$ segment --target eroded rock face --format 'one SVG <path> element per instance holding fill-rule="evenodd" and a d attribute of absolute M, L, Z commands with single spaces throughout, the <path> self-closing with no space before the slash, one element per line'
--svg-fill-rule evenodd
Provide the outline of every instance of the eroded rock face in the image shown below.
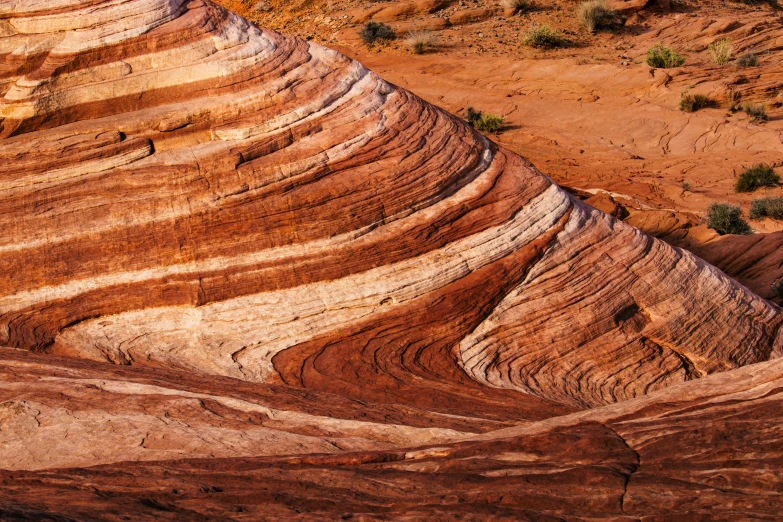
<path fill-rule="evenodd" d="M 573 406 L 595 406 L 643 394 L 673 383 L 767 359 L 780 352 L 778 311 L 704 263 L 578 203 L 519 158 L 499 148 L 455 118 L 390 85 L 355 62 L 323 47 L 258 29 L 224 9 L 203 1 L 133 0 L 94 5 L 90 2 L 24 3 L 3 11 L 5 62 L 2 106 L 2 243 L 0 247 L 0 341 L 13 346 L 118 363 L 167 366 L 255 381 L 281 381 L 307 386 L 309 358 L 321 352 L 319 372 L 363 388 L 376 363 L 364 359 L 345 363 L 379 342 L 389 359 L 381 374 L 396 374 L 412 345 L 433 354 L 421 365 L 425 380 L 433 366 L 449 365 L 450 380 L 463 373 L 481 384 L 522 391 Z M 397 379 L 407 384 L 407 367 Z"/>
<path fill-rule="evenodd" d="M 358 64 L 327 48 L 257 28 L 232 13 L 202 0 L 59 0 L 0 5 L 0 230 L 0 344 L 27 351 L 1 349 L 0 469 L 32 470 L 185 458 L 226 459 L 275 457 L 274 466 L 413 461 L 456 451 L 491 460 L 523 460 L 514 444 L 487 458 L 488 441 L 514 436 L 521 423 L 544 426 L 579 410 L 610 405 L 712 374 L 759 362 L 773 366 L 783 350 L 780 310 L 707 264 L 573 199 L 526 161 L 496 145 L 453 116 L 388 83 Z M 603 483 L 605 501 L 623 507 L 623 487 L 640 462 L 634 451 L 598 412 L 589 425 L 568 421 L 575 431 L 534 440 L 542 452 L 572 440 L 599 441 L 592 459 L 618 458 L 595 478 L 588 467 L 570 477 L 575 485 L 587 478 Z M 476 462 L 468 480 L 523 474 Z M 2 505 L 13 516 L 51 509 L 28 498 L 16 489 L 21 506 Z M 573 465 L 574 454 L 566 450 L 547 456 L 551 469 Z M 406 464 L 379 474 L 439 469 Z M 356 485 L 362 472 L 334 471 Z M 589 491 L 572 504 L 594 505 Z M 137 500 L 155 510 L 159 501 Z M 281 472 L 279 480 L 300 481 Z M 517 507 L 533 498 L 515 498 Z"/>

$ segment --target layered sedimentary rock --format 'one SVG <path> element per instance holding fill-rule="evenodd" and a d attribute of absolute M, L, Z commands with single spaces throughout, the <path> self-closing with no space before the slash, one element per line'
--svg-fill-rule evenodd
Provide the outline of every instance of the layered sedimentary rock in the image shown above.
<path fill-rule="evenodd" d="M 284 466 L 312 462 L 341 467 L 348 463 L 396 461 L 409 448 L 460 441 L 637 397 L 704 376 L 774 359 L 783 351 L 780 310 L 705 263 L 573 199 L 523 159 L 498 146 L 451 115 L 382 80 L 356 62 L 324 47 L 255 27 L 239 17 L 203 0 L 20 1 L 0 6 L 0 301 L 0 344 L 40 354 L 3 350 L 0 469 L 33 470 L 180 458 L 286 458 Z M 605 470 L 608 503 L 638 464 L 638 457 L 609 427 L 593 425 L 573 428 L 620 459 Z M 14 517 L 34 504 L 10 483 L 21 504 L 4 506 Z M 413 460 L 438 455 L 440 450 L 410 450 Z M 298 462 L 293 455 L 344 455 Z M 334 471 L 355 482 L 363 472 Z M 515 475 L 493 468 L 481 477 Z M 133 475 L 157 476 L 139 464 Z M 479 441 L 464 450 L 486 452 Z M 158 500 L 137 500 L 157 510 Z"/>
<path fill-rule="evenodd" d="M 3 463 L 26 462 L 25 470 L 0 470 L 0 517 L 10 520 L 114 520 L 132 515 L 133 520 L 329 520 L 354 517 L 370 520 L 478 518 L 484 520 L 772 520 L 778 517 L 783 484 L 780 476 L 783 360 L 770 361 L 697 380 L 614 405 L 480 434 L 456 433 L 473 429 L 468 418 L 421 416 L 393 405 L 383 406 L 272 385 L 235 385 L 228 379 L 202 378 L 147 368 L 124 369 L 96 363 L 2 350 L 2 379 L 18 379 L 17 384 L 0 386 L 2 396 L 17 393 L 17 400 L 0 404 L 0 427 L 25 423 L 28 432 L 72 429 L 89 416 L 105 420 L 91 424 L 100 443 L 87 453 L 85 443 L 71 442 L 59 456 L 42 446 L 15 449 L 14 460 L 3 446 Z M 412 439 L 413 447 L 395 448 L 388 435 L 397 428 L 391 424 L 416 422 L 453 423 L 454 431 L 430 430 L 431 440 Z M 318 415 L 345 417 L 366 415 L 366 421 L 303 425 L 291 422 L 304 408 Z M 242 453 L 254 440 L 270 442 L 288 454 L 249 457 Z M 65 407 L 73 420 L 52 423 L 52 410 Z M 114 446 L 122 434 L 134 439 L 134 446 Z M 113 456 L 110 447 L 123 447 L 124 453 Z M 284 444 L 302 441 L 296 452 Z M 97 466 L 76 469 L 85 460 Z M 128 459 L 153 461 L 118 462 L 123 455 Z M 237 437 L 241 426 L 248 438 Z"/>
<path fill-rule="evenodd" d="M 2 243 L 0 253 L 0 341 L 7 345 L 114 362 L 161 365 L 258 381 L 281 381 L 307 385 L 312 354 L 321 353 L 317 378 L 337 371 L 348 386 L 364 386 L 369 360 L 344 361 L 367 351 L 383 350 L 383 375 L 417 373 L 405 365 L 408 351 L 430 353 L 420 367 L 427 380 L 433 365 L 450 365 L 448 380 L 463 372 L 479 383 L 514 389 L 575 406 L 604 404 L 713 372 L 764 360 L 780 351 L 778 311 L 709 266 L 579 204 L 528 165 L 452 117 L 378 78 L 359 64 L 323 47 L 258 29 L 233 14 L 203 1 L 146 0 L 105 2 L 23 3 L 4 9 L 2 131 Z"/>

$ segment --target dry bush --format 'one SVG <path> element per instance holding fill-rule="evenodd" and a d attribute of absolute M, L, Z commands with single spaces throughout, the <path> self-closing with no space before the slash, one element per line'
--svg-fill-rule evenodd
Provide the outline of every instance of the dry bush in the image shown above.
<path fill-rule="evenodd" d="M 531 4 L 529 0 L 501 0 L 501 6 L 507 10 L 512 12 L 513 14 L 517 14 L 525 11 L 529 9 Z"/>
<path fill-rule="evenodd" d="M 416 54 L 423 54 L 436 48 L 438 43 L 438 36 L 430 30 L 419 30 L 417 31 L 413 31 L 408 34 L 405 40 L 405 44 L 410 50 Z"/>
<path fill-rule="evenodd" d="M 534 25 L 525 35 L 523 39 L 523 43 L 528 46 L 536 48 L 548 49 L 568 46 L 569 42 L 563 37 L 561 32 L 556 30 L 552 30 L 547 24 L 541 25 Z"/>
<path fill-rule="evenodd" d="M 759 104 L 755 104 L 747 102 L 742 105 L 742 109 L 748 116 L 751 122 L 756 123 L 760 123 L 768 121 L 768 116 L 766 106 Z"/>
<path fill-rule="evenodd" d="M 755 53 L 751 52 L 747 52 L 740 56 L 737 60 L 737 65 L 742 68 L 753 67 L 758 66 L 758 58 Z"/>
<path fill-rule="evenodd" d="M 691 94 L 683 93 L 679 102 L 679 110 L 686 112 L 694 112 L 700 109 L 714 106 L 715 104 L 708 96 L 701 94 Z"/>
<path fill-rule="evenodd" d="M 712 43 L 708 47 L 708 54 L 710 61 L 718 65 L 726 65 L 730 60 L 732 56 L 732 50 L 733 50 L 730 39 L 726 38 Z"/>
<path fill-rule="evenodd" d="M 396 35 L 393 29 L 389 26 L 385 24 L 372 21 L 365 24 L 360 31 L 359 35 L 365 44 L 371 45 L 379 41 L 387 41 L 395 39 Z"/>
<path fill-rule="evenodd" d="M 586 0 L 578 5 L 576 13 L 579 21 L 589 32 L 593 33 L 598 29 L 610 27 L 615 21 L 615 14 L 609 7 L 606 0 Z"/>

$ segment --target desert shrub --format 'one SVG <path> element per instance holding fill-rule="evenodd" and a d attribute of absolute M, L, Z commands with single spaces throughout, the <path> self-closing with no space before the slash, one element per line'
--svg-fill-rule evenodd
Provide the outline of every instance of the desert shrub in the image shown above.
<path fill-rule="evenodd" d="M 466 118 L 469 124 L 481 132 L 496 133 L 502 129 L 504 117 L 491 114 L 485 114 L 480 111 L 476 111 L 473 107 L 469 107 L 466 114 Z"/>
<path fill-rule="evenodd" d="M 502 0 L 501 5 L 506 9 L 511 11 L 515 14 L 526 11 L 530 6 L 530 0 Z"/>
<path fill-rule="evenodd" d="M 577 10 L 577 18 L 582 25 L 591 33 L 602 28 L 611 27 L 615 21 L 615 14 L 609 7 L 605 0 L 586 0 L 578 5 Z"/>
<path fill-rule="evenodd" d="M 768 118 L 766 106 L 759 104 L 755 104 L 747 102 L 742 105 L 742 109 L 748 116 L 751 122 L 758 123 L 764 122 L 768 121 Z"/>
<path fill-rule="evenodd" d="M 783 197 L 773 197 L 758 199 L 752 201 L 749 213 L 749 218 L 752 220 L 758 220 L 766 217 L 770 217 L 774 219 L 783 219 Z"/>
<path fill-rule="evenodd" d="M 721 235 L 729 234 L 746 235 L 753 232 L 747 222 L 742 219 L 742 213 L 739 206 L 735 206 L 725 203 L 712 203 L 708 209 L 707 220 L 707 225 Z"/>
<path fill-rule="evenodd" d="M 650 66 L 656 68 L 669 68 L 678 67 L 684 64 L 685 58 L 672 49 L 661 45 L 655 45 L 647 50 L 646 63 Z"/>
<path fill-rule="evenodd" d="M 683 93 L 679 102 L 679 110 L 686 112 L 694 112 L 700 109 L 713 106 L 714 102 L 707 96 L 702 94 L 691 94 Z"/>
<path fill-rule="evenodd" d="M 552 30 L 547 24 L 541 25 L 534 25 L 528 33 L 524 36 L 523 41 L 525 45 L 536 48 L 542 48 L 547 49 L 567 46 L 569 42 L 563 37 L 561 32 L 556 30 Z"/>
<path fill-rule="evenodd" d="M 681 184 L 681 187 L 683 191 L 691 191 L 692 186 L 691 185 L 689 182 L 684 180 Z"/>
<path fill-rule="evenodd" d="M 777 186 L 780 182 L 780 177 L 769 165 L 763 164 L 758 164 L 750 167 L 743 172 L 737 180 L 735 188 L 737 192 L 751 192 L 759 188 Z"/>
<path fill-rule="evenodd" d="M 718 65 L 725 65 L 730 61 L 732 54 L 732 47 L 730 38 L 725 38 L 708 45 L 708 54 L 710 61 Z"/>
<path fill-rule="evenodd" d="M 754 67 L 758 65 L 758 57 L 752 52 L 747 52 L 738 57 L 737 62 L 737 66 L 744 68 L 750 67 Z"/>
<path fill-rule="evenodd" d="M 738 111 L 738 105 L 741 99 L 741 93 L 729 87 L 726 91 L 726 100 L 729 105 L 729 109 L 732 113 Z"/>
<path fill-rule="evenodd" d="M 405 44 L 416 54 L 423 54 L 428 51 L 435 49 L 437 47 L 438 37 L 432 31 L 424 30 L 419 31 L 413 31 L 408 34 L 405 40 Z"/>
<path fill-rule="evenodd" d="M 371 21 L 365 24 L 358 34 L 365 44 L 371 45 L 379 41 L 387 41 L 395 39 L 396 37 L 394 30 L 389 26 L 385 24 Z"/>

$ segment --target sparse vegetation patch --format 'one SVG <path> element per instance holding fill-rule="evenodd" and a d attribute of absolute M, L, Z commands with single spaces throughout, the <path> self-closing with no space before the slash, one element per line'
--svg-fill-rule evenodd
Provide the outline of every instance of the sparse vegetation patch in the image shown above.
<path fill-rule="evenodd" d="M 413 31 L 408 34 L 405 40 L 405 43 L 411 51 L 417 54 L 423 54 L 436 48 L 438 43 L 438 38 L 436 34 L 431 31 L 425 30 L 418 31 Z"/>
<path fill-rule="evenodd" d="M 679 102 L 679 110 L 686 112 L 694 112 L 703 108 L 714 106 L 714 102 L 707 96 L 702 94 L 693 94 L 683 93 Z"/>
<path fill-rule="evenodd" d="M 739 206 L 735 206 L 725 203 L 714 203 L 708 208 L 707 221 L 707 225 L 721 235 L 731 234 L 744 235 L 752 233 L 752 230 L 746 221 L 742 220 L 742 213 Z"/>
<path fill-rule="evenodd" d="M 385 24 L 372 21 L 365 24 L 359 32 L 359 36 L 365 44 L 370 45 L 380 42 L 394 40 L 396 37 L 394 30 L 389 26 Z"/>
<path fill-rule="evenodd" d="M 737 180 L 735 188 L 737 192 L 752 192 L 758 188 L 767 187 L 771 187 L 779 185 L 780 181 L 780 176 L 774 172 L 773 168 L 765 164 L 758 164 L 752 166 L 744 171 Z"/>
<path fill-rule="evenodd" d="M 494 115 L 489 113 L 485 114 L 481 111 L 477 111 L 472 107 L 467 108 L 466 118 L 468 123 L 476 129 L 482 132 L 493 133 L 497 133 L 503 128 L 504 119 L 502 116 Z"/>
<path fill-rule="evenodd" d="M 758 220 L 767 217 L 780 220 L 783 219 L 783 197 L 772 197 L 752 200 L 749 215 L 750 220 Z"/>
<path fill-rule="evenodd" d="M 755 53 L 751 52 L 747 52 L 738 57 L 737 62 L 736 62 L 739 67 L 744 68 L 750 67 L 754 67 L 758 65 L 758 58 Z"/>
<path fill-rule="evenodd" d="M 742 109 L 748 116 L 751 122 L 756 123 L 762 123 L 768 121 L 768 116 L 766 106 L 759 104 L 755 104 L 747 102 L 742 105 Z"/>
<path fill-rule="evenodd" d="M 710 61 L 718 65 L 726 65 L 731 60 L 732 54 L 732 47 L 730 39 L 726 38 L 712 43 L 708 47 L 708 54 Z"/>
<path fill-rule="evenodd" d="M 660 45 L 655 45 L 647 51 L 646 61 L 647 65 L 656 68 L 671 68 L 678 67 L 684 64 L 685 58 L 671 48 Z"/>
<path fill-rule="evenodd" d="M 502 0 L 501 4 L 505 9 L 511 11 L 513 15 L 526 11 L 530 6 L 530 0 Z"/>
<path fill-rule="evenodd" d="M 569 44 L 568 40 L 564 38 L 561 32 L 556 30 L 552 30 L 547 24 L 541 25 L 534 25 L 531 29 L 523 38 L 523 43 L 528 46 L 536 48 L 549 49 L 553 48 L 564 47 Z"/>
<path fill-rule="evenodd" d="M 578 21 L 591 33 L 603 28 L 609 28 L 615 23 L 616 19 L 615 13 L 611 10 L 605 0 L 586 0 L 578 5 L 576 13 Z"/>

